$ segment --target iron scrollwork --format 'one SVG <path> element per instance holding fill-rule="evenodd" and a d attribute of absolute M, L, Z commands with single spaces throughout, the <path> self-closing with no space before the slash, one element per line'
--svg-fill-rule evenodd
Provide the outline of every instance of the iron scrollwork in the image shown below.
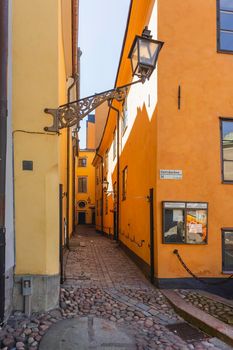
<path fill-rule="evenodd" d="M 57 109 L 51 109 L 45 108 L 45 113 L 51 114 L 53 118 L 53 124 L 49 127 L 44 127 L 45 131 L 54 132 L 58 132 L 58 130 L 64 128 L 71 127 L 79 123 L 80 119 L 81 120 L 100 105 L 106 101 L 115 99 L 118 101 L 123 101 L 127 94 L 127 90 L 128 85 L 122 87 L 110 90 L 81 99 L 76 101 L 59 106 Z"/>

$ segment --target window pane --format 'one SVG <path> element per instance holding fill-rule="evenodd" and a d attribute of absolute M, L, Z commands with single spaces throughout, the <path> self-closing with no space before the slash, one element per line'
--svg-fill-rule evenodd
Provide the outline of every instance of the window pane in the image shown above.
<path fill-rule="evenodd" d="M 78 166 L 81 167 L 86 167 L 87 163 L 87 159 L 85 158 L 79 158 L 78 161 Z"/>
<path fill-rule="evenodd" d="M 224 177 L 224 181 L 233 181 L 233 162 L 231 161 L 224 161 L 223 164 Z"/>
<path fill-rule="evenodd" d="M 122 193 L 122 198 L 123 200 L 126 199 L 127 185 L 127 172 L 128 168 L 126 167 L 123 171 L 123 181 L 122 186 L 123 184 Z"/>
<path fill-rule="evenodd" d="M 78 192 L 82 193 L 86 193 L 87 191 L 87 178 L 85 177 L 79 177 L 78 180 Z"/>
<path fill-rule="evenodd" d="M 233 11 L 233 1 L 231 0 L 220 0 L 220 9 Z"/>
<path fill-rule="evenodd" d="M 180 209 L 165 209 L 164 226 L 164 242 L 167 243 L 185 243 L 185 239 L 184 220 L 184 210 Z"/>
<path fill-rule="evenodd" d="M 221 11 L 220 14 L 220 29 L 225 30 L 223 29 L 228 30 L 233 30 L 233 13 L 230 13 Z"/>
<path fill-rule="evenodd" d="M 207 239 L 207 210 L 187 210 L 186 218 L 187 230 L 187 243 L 197 244 L 198 243 L 206 243 Z"/>
<path fill-rule="evenodd" d="M 233 122 L 231 121 L 222 121 L 222 139 L 223 159 L 223 177 L 225 181 L 233 180 Z"/>
<path fill-rule="evenodd" d="M 233 51 L 233 32 L 228 32 L 220 31 L 220 49 L 222 50 L 226 50 Z"/>
<path fill-rule="evenodd" d="M 226 232 L 226 230 L 223 234 L 223 270 L 226 271 L 233 271 L 233 232 Z"/>

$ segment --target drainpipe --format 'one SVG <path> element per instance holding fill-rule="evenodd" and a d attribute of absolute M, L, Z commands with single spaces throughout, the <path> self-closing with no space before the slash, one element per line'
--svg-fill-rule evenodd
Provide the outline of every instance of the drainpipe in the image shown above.
<path fill-rule="evenodd" d="M 119 239 L 119 220 L 120 202 L 120 156 L 119 152 L 120 136 L 120 132 L 119 128 L 120 122 L 120 110 L 112 106 L 113 105 L 109 103 L 109 107 L 115 111 L 117 112 L 117 231 L 115 235 L 114 240 L 118 241 Z"/>
<path fill-rule="evenodd" d="M 0 55 L 0 323 L 3 322 L 4 317 L 5 301 L 5 233 L 5 191 L 6 169 L 6 153 L 7 131 L 7 73 L 8 51 L 8 0 L 0 0 L 0 48 L 1 46 Z"/>
<path fill-rule="evenodd" d="M 67 227 L 67 247 L 69 250 L 69 220 L 70 200 L 70 127 L 68 127 L 67 130 L 67 197 L 66 195 L 67 201 L 66 209 Z M 78 79 L 78 78 L 77 74 L 73 79 L 74 79 L 73 83 L 70 85 L 67 91 L 67 97 L 68 103 L 71 102 L 71 90 L 75 85 Z"/>
<path fill-rule="evenodd" d="M 75 183 L 76 175 L 76 171 L 75 167 L 76 163 L 75 161 L 77 154 L 75 151 L 78 152 L 77 148 L 78 147 L 78 143 L 76 141 L 77 146 L 76 145 L 73 149 L 73 176 L 72 180 L 73 184 L 72 183 L 73 189 L 72 197 L 73 205 L 73 232 L 75 232 L 75 226 L 76 206 L 76 191 L 75 187 L 76 181 Z M 80 58 L 82 54 L 82 53 L 79 47 L 77 51 L 77 64 L 76 83 L 76 98 L 77 100 L 80 99 Z M 77 132 L 78 131 L 80 127 L 80 124 L 78 120 L 76 127 Z"/>
<path fill-rule="evenodd" d="M 102 190 L 102 195 L 101 193 L 102 198 L 101 213 L 101 231 L 103 235 L 104 233 L 104 215 L 103 217 L 104 213 L 103 207 L 104 195 L 104 189 L 103 185 L 104 177 L 103 175 L 104 165 L 103 157 L 100 154 L 96 153 L 97 156 L 100 157 L 102 166 L 101 178 Z"/>

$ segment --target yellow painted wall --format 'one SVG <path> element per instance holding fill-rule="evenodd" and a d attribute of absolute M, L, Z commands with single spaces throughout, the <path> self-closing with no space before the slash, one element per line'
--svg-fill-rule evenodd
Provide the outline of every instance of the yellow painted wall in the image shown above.
<path fill-rule="evenodd" d="M 95 169 L 92 164 L 92 163 L 95 153 L 93 150 L 80 150 L 79 153 L 79 157 L 82 158 L 86 158 L 87 160 L 87 166 L 85 167 L 79 167 L 77 163 L 76 174 L 77 182 L 79 176 L 86 176 L 87 178 L 87 192 L 85 193 L 79 193 L 77 190 L 76 201 L 76 217 L 78 217 L 78 213 L 79 211 L 86 212 L 86 223 L 91 225 L 92 221 L 92 213 L 95 209 Z M 78 207 L 78 202 L 81 201 L 85 201 L 87 204 L 85 208 L 83 209 Z"/>
<path fill-rule="evenodd" d="M 57 0 L 13 0 L 13 96 L 14 161 L 15 171 L 15 210 L 16 244 L 16 274 L 46 274 L 50 275 L 59 273 L 59 199 L 58 191 L 61 178 L 61 167 L 59 147 L 63 136 L 39 134 L 44 132 L 44 127 L 50 125 L 50 118 L 42 111 L 47 107 L 55 107 L 66 101 L 66 77 L 62 37 L 61 16 L 61 3 Z M 22 160 L 33 160 L 33 171 L 22 171 Z M 28 131 L 33 133 L 21 132 Z"/>

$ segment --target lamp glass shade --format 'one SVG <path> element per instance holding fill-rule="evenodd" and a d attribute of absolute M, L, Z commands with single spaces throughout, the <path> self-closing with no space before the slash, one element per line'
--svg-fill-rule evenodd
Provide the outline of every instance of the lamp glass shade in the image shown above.
<path fill-rule="evenodd" d="M 161 46 L 159 42 L 157 42 L 142 38 L 140 38 L 139 41 L 139 63 L 143 65 L 144 66 L 148 66 L 155 67 L 156 63 L 156 60 Z"/>
<path fill-rule="evenodd" d="M 137 42 L 136 40 L 135 45 L 132 51 L 131 58 L 131 63 L 133 72 L 135 72 L 137 68 L 138 62 L 138 40 Z"/>
<path fill-rule="evenodd" d="M 151 36 L 146 34 L 144 29 L 142 36 L 136 36 L 131 47 L 128 57 L 131 61 L 131 64 L 133 76 L 137 76 L 144 81 L 149 78 L 156 66 L 157 61 L 159 53 L 164 43 L 157 40 L 153 40 Z"/>

